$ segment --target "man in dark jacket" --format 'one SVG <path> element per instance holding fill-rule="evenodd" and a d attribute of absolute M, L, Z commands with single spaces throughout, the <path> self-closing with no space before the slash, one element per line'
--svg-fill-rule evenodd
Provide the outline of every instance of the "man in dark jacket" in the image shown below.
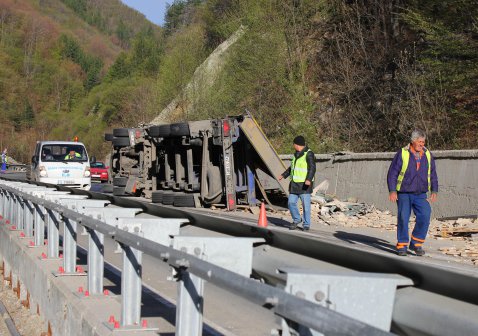
<path fill-rule="evenodd" d="M 313 187 L 314 176 L 316 171 L 315 156 L 313 152 L 306 146 L 305 138 L 302 136 L 298 136 L 294 138 L 293 144 L 295 151 L 290 167 L 281 175 L 279 177 L 279 181 L 290 176 L 291 180 L 289 187 L 288 207 L 290 211 L 293 221 L 289 229 L 293 230 L 302 222 L 299 210 L 297 206 L 298 200 L 300 197 L 303 208 L 303 230 L 307 232 L 310 228 L 311 218 L 311 195 Z"/>
<path fill-rule="evenodd" d="M 431 202 L 435 202 L 437 198 L 438 188 L 438 180 L 434 158 L 425 146 L 426 134 L 420 130 L 416 130 L 412 132 L 411 143 L 397 152 L 390 166 L 387 178 L 390 201 L 398 203 L 397 224 L 397 252 L 399 256 L 407 256 L 407 246 L 418 256 L 423 256 L 425 252 L 422 246 L 425 240 L 430 222 L 431 212 Z M 412 233 L 410 244 L 408 226 L 412 208 L 416 218 L 416 223 Z M 431 194 L 427 199 L 427 193 Z"/>

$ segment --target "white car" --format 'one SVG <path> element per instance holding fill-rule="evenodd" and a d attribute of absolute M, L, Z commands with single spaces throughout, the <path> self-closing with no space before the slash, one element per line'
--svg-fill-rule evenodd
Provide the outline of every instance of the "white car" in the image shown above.
<path fill-rule="evenodd" d="M 32 158 L 30 174 L 27 178 L 35 181 L 87 190 L 91 189 L 90 163 L 86 149 L 83 143 L 78 142 L 56 141 L 38 141 L 36 145 L 35 152 Z"/>

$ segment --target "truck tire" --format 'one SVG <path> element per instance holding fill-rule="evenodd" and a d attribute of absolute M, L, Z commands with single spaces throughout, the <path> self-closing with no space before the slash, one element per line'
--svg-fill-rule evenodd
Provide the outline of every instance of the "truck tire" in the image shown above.
<path fill-rule="evenodd" d="M 104 137 L 105 141 L 112 141 L 114 138 L 113 134 L 109 133 L 105 133 Z"/>
<path fill-rule="evenodd" d="M 162 204 L 167 205 L 173 205 L 174 201 L 174 192 L 164 192 L 162 198 Z"/>
<path fill-rule="evenodd" d="M 188 123 L 176 123 L 170 125 L 170 135 L 173 136 L 186 136 L 190 135 L 190 132 Z"/>
<path fill-rule="evenodd" d="M 151 126 L 149 129 L 149 135 L 152 137 L 166 137 L 170 136 L 170 125 L 168 124 L 164 125 Z"/>
<path fill-rule="evenodd" d="M 113 136 L 116 137 L 129 137 L 129 129 L 127 128 L 115 128 L 117 129 L 113 129 Z"/>
<path fill-rule="evenodd" d="M 116 196 L 124 196 L 125 194 L 125 189 L 124 187 L 120 187 L 114 186 L 113 189 L 113 195 Z"/>
<path fill-rule="evenodd" d="M 129 137 L 115 137 L 112 141 L 114 147 L 125 147 L 130 146 L 130 141 Z"/>
<path fill-rule="evenodd" d="M 152 194 L 152 203 L 162 203 L 163 197 L 164 192 L 162 191 L 153 191 Z"/>
<path fill-rule="evenodd" d="M 174 201 L 173 205 L 176 207 L 195 207 L 195 203 L 194 196 L 193 194 L 179 194 L 174 196 Z"/>
<path fill-rule="evenodd" d="M 114 177 L 113 181 L 113 185 L 117 187 L 125 187 L 127 183 L 128 178 L 126 177 Z"/>

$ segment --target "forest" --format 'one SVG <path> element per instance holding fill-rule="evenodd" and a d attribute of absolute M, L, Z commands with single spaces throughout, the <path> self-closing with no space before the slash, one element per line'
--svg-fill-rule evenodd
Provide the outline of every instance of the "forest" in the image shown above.
<path fill-rule="evenodd" d="M 394 151 L 406 144 L 411 131 L 419 127 L 427 132 L 429 148 L 433 150 L 478 148 L 478 2 L 473 0 L 389 0 L 170 0 L 163 27 L 152 24 L 141 14 L 115 0 L 0 0 L 0 122 L 0 146 L 9 148 L 10 155 L 23 162 L 28 162 L 36 140 L 68 140 L 76 136 L 88 146 L 90 154 L 103 157 L 109 149 L 102 136 L 116 127 L 132 127 L 150 122 L 174 99 L 187 108 L 177 110 L 167 121 L 196 120 L 251 112 L 279 153 L 290 153 L 293 137 L 301 133 L 316 153 L 343 151 L 365 152 Z M 184 93 L 196 70 L 218 46 L 239 30 L 243 33 L 227 50 L 210 83 L 194 91 L 193 97 Z"/>

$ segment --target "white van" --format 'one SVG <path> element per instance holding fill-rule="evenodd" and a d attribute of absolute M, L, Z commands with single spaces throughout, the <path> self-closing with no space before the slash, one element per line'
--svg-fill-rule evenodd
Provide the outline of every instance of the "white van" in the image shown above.
<path fill-rule="evenodd" d="M 79 142 L 55 141 L 38 141 L 36 145 L 35 152 L 32 158 L 31 169 L 27 174 L 27 178 L 35 181 L 53 184 L 63 185 L 69 187 L 87 190 L 91 189 L 90 164 L 85 145 Z"/>

